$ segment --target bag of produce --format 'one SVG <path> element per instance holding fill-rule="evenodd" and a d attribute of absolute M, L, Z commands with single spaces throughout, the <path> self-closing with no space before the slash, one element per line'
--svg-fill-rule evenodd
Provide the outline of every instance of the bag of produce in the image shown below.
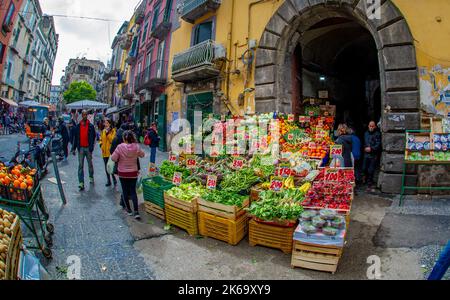
<path fill-rule="evenodd" d="M 309 211 L 304 211 L 301 216 L 301 219 L 304 221 L 310 221 L 315 217 L 317 216 L 317 212 L 314 210 L 307 210 Z"/>
<path fill-rule="evenodd" d="M 325 209 L 320 211 L 320 217 L 325 220 L 332 220 L 336 218 L 337 216 L 337 212 L 335 210 Z"/>

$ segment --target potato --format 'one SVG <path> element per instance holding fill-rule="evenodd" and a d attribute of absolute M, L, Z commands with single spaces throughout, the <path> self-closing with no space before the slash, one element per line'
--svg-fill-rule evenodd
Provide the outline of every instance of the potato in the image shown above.
<path fill-rule="evenodd" d="M 0 246 L 0 253 L 4 253 L 7 252 L 8 248 L 6 245 L 2 244 Z"/>
<path fill-rule="evenodd" d="M 8 235 L 9 236 L 11 236 L 12 232 L 10 228 L 5 228 L 4 231 L 4 233 Z"/>
<path fill-rule="evenodd" d="M 1 260 L 0 263 L 0 270 L 6 270 L 6 267 L 5 262 L 4 264 Z"/>
<path fill-rule="evenodd" d="M 3 220 L 3 223 L 4 227 L 10 228 L 12 224 L 10 224 L 12 223 L 8 221 L 10 220 Z"/>

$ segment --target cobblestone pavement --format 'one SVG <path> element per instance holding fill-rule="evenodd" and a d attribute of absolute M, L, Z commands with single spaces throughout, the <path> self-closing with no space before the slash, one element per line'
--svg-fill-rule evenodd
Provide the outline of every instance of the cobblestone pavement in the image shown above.
<path fill-rule="evenodd" d="M 123 212 L 117 202 L 117 193 L 111 188 L 105 188 L 106 180 L 103 161 L 98 146 L 94 152 L 95 185 L 87 185 L 86 191 L 79 193 L 78 188 L 77 170 L 78 164 L 76 156 L 70 156 L 69 161 L 59 163 L 59 168 L 68 204 L 63 206 L 57 186 L 47 179 L 54 178 L 53 165 L 49 167 L 49 173 L 41 183 L 45 199 L 50 212 L 50 220 L 55 226 L 55 233 L 53 239 L 53 260 L 47 260 L 39 254 L 53 279 L 65 279 L 68 265 L 67 258 L 76 254 L 81 260 L 81 279 L 154 279 L 152 272 L 133 247 L 134 240 L 126 220 L 127 216 Z M 18 139 L 23 142 L 24 136 L 1 136 L 0 141 L 2 150 L 0 156 L 12 157 Z M 87 166 L 85 165 L 86 182 L 88 182 Z"/>

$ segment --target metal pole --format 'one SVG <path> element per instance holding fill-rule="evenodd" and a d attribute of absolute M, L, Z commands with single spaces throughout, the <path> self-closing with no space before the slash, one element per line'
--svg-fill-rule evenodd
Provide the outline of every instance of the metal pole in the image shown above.
<path fill-rule="evenodd" d="M 56 153 L 54 152 L 52 152 L 52 160 L 54 168 L 55 175 L 57 180 L 58 187 L 61 197 L 61 199 L 64 205 L 68 204 L 67 203 L 61 180 L 57 163 Z"/>

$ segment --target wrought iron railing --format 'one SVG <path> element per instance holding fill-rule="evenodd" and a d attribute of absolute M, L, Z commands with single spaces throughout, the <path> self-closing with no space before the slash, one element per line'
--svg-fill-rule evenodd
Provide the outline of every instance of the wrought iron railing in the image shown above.
<path fill-rule="evenodd" d="M 146 67 L 143 72 L 136 77 L 135 82 L 135 87 L 139 88 L 143 88 L 152 86 L 157 85 L 162 82 L 167 80 L 167 69 L 168 64 L 167 61 L 158 60 L 153 62 L 150 66 Z"/>
<path fill-rule="evenodd" d="M 213 61 L 215 57 L 214 52 L 215 47 L 216 43 L 212 40 L 208 40 L 194 46 L 183 52 L 176 54 L 173 59 L 172 69 L 172 73 L 174 74 L 186 71 L 195 68 L 206 65 L 213 65 Z"/>

